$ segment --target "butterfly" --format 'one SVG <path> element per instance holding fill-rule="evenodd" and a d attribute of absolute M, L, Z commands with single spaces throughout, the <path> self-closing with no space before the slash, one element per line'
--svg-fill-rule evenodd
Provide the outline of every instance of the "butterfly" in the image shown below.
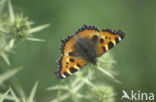
<path fill-rule="evenodd" d="M 88 64 L 89 62 L 96 65 L 96 61 L 95 59 L 103 54 L 115 46 L 123 39 L 125 35 L 121 30 L 116 30 L 118 31 L 108 29 L 104 29 L 100 31 L 97 27 L 93 26 L 90 26 L 84 25 L 80 28 L 79 28 L 77 32 L 73 35 L 67 37 L 66 39 L 62 40 L 61 39 L 62 43 L 60 48 L 61 54 L 61 56 L 58 62 L 58 68 L 56 73 L 59 79 L 63 79 L 67 77 L 76 72 Z"/>

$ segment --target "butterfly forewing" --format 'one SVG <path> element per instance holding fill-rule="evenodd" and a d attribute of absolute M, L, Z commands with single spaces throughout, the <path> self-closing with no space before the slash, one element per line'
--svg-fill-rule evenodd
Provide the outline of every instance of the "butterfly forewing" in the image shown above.
<path fill-rule="evenodd" d="M 114 31 L 107 29 L 105 29 L 101 31 L 99 37 L 98 36 L 97 46 L 97 50 L 98 56 L 99 56 L 104 53 L 106 52 L 115 46 L 117 45 L 115 44 L 118 44 L 124 37 L 124 33 L 122 33 L 119 29 L 118 31 Z"/>
<path fill-rule="evenodd" d="M 97 28 L 94 26 L 89 26 L 83 25 L 82 27 L 78 29 L 78 30 L 75 34 L 80 38 L 85 38 L 93 41 L 96 42 L 100 33 L 99 32 L 98 28 Z"/>

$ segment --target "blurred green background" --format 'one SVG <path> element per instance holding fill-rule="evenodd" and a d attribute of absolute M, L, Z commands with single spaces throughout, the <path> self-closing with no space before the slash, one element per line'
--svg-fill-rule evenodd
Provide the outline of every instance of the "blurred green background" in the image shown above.
<path fill-rule="evenodd" d="M 121 101 L 122 90 L 140 90 L 143 92 L 156 92 L 156 80 L 155 82 L 156 73 L 155 75 L 156 70 L 155 66 L 156 66 L 155 60 L 156 56 L 155 51 L 156 53 L 156 39 L 155 41 L 156 35 L 156 5 L 155 7 L 156 1 L 152 0 L 13 0 L 12 3 L 16 12 L 20 12 L 25 14 L 30 17 L 28 18 L 35 22 L 34 26 L 40 25 L 48 23 L 52 25 L 43 31 L 36 35 L 37 36 L 46 40 L 47 41 L 43 43 L 39 43 L 26 41 L 20 44 L 16 49 L 16 53 L 11 57 L 12 67 L 17 67 L 23 64 L 24 70 L 17 74 L 19 80 L 28 95 L 32 87 L 36 81 L 39 81 L 39 87 L 37 91 L 37 100 L 41 102 L 45 102 L 52 99 L 56 95 L 56 91 L 52 92 L 45 89 L 48 87 L 58 84 L 58 80 L 54 73 L 56 71 L 57 65 L 56 61 L 60 55 L 59 49 L 61 41 L 59 40 L 64 38 L 68 35 L 74 34 L 76 30 L 84 24 L 89 25 L 95 25 L 100 29 L 104 28 L 117 29 L 121 29 L 126 35 L 124 40 L 116 47 L 111 50 L 114 58 L 117 62 L 115 69 L 121 74 L 116 78 L 122 82 L 122 85 L 114 83 L 113 85 L 116 93 L 116 98 L 117 102 Z"/>

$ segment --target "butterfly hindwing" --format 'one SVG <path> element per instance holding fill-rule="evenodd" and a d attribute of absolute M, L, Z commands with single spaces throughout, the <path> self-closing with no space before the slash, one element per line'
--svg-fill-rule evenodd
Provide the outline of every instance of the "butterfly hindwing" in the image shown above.
<path fill-rule="evenodd" d="M 59 61 L 59 63 L 58 67 L 59 67 L 57 72 L 57 76 L 61 79 L 63 79 L 72 74 L 73 73 L 77 72 L 80 68 L 84 67 L 87 63 L 86 61 L 80 58 L 68 56 L 62 56 Z"/>
<path fill-rule="evenodd" d="M 99 38 L 98 36 L 97 46 L 97 50 L 98 56 L 99 56 L 109 50 L 113 47 L 117 45 L 116 44 L 120 42 L 124 37 L 125 34 L 119 30 L 118 31 L 114 31 L 107 29 L 103 29 L 100 33 Z"/>

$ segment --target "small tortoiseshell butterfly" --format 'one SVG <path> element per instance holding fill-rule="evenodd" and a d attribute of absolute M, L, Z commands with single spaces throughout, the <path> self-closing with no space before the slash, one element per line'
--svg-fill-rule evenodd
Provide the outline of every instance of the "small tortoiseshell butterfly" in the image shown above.
<path fill-rule="evenodd" d="M 113 31 L 109 29 L 104 29 L 101 31 L 97 30 L 99 29 L 94 26 L 90 26 L 84 25 L 73 35 L 69 36 L 64 40 L 62 40 L 61 48 L 60 49 L 62 54 L 59 60 L 58 67 L 58 69 L 56 73 L 59 79 L 63 79 L 75 72 L 77 71 L 86 65 L 90 62 L 96 65 L 96 57 L 97 57 L 103 54 L 109 50 L 113 47 L 123 39 L 125 35 L 122 31 L 118 30 L 119 31 Z"/>

